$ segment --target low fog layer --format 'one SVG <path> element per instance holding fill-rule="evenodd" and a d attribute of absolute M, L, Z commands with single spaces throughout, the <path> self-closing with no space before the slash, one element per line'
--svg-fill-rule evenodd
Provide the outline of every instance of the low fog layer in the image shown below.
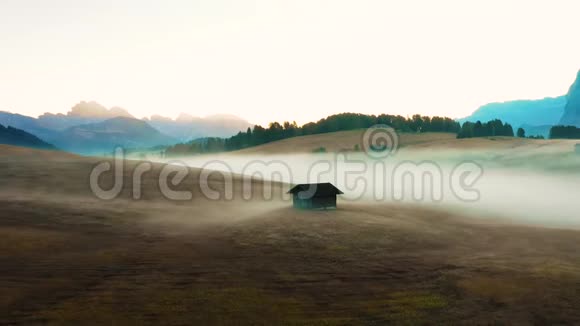
<path fill-rule="evenodd" d="M 499 217 L 517 222 L 538 224 L 557 227 L 580 227 L 580 203 L 578 199 L 580 179 L 580 159 L 572 153 L 536 156 L 532 153 L 511 153 L 507 151 L 495 152 L 435 151 L 422 150 L 418 151 L 403 151 L 385 158 L 373 159 L 362 153 L 266 155 L 257 156 L 233 154 L 203 155 L 162 162 L 229 172 L 292 184 L 319 182 L 331 182 L 346 193 L 339 199 L 343 202 L 378 203 L 394 203 L 420 205 L 456 211 L 465 216 Z"/>

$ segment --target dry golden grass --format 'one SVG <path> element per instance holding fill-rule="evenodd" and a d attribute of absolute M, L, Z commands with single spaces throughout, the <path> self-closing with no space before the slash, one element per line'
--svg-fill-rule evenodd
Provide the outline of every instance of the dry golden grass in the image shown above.
<path fill-rule="evenodd" d="M 53 161 L 33 160 L 35 152 L 5 149 L 0 164 L 0 281 L 0 324 L 186 324 L 215 325 L 222 324 L 281 325 L 474 324 L 571 324 L 579 322 L 580 236 L 579 231 L 542 228 L 503 223 L 499 220 L 466 218 L 440 210 L 388 204 L 340 203 L 336 211 L 298 211 L 291 208 L 290 203 L 279 199 L 267 203 L 261 200 L 221 202 L 207 200 L 200 196 L 196 179 L 192 176 L 180 187 L 194 191 L 194 200 L 180 203 L 165 200 L 157 188 L 158 166 L 145 176 L 144 201 L 131 200 L 131 183 L 129 179 L 120 198 L 106 202 L 94 199 L 88 188 L 87 177 L 96 160 L 55 154 Z M 136 163 L 127 161 L 126 171 L 131 172 Z M 221 180 L 216 175 L 211 181 L 218 186 Z M 235 193 L 241 192 L 237 178 Z"/>
<path fill-rule="evenodd" d="M 537 152 L 542 153 L 552 153 L 573 152 L 574 146 L 579 141 L 571 140 L 541 140 L 507 137 L 493 137 L 462 139 L 456 139 L 456 135 L 452 133 L 399 133 L 399 147 L 403 149 L 422 150 L 487 150 L 516 150 L 523 153 Z M 287 139 L 245 149 L 234 152 L 238 154 L 277 154 L 300 153 L 311 153 L 322 146 L 329 152 L 352 151 L 357 143 L 361 149 L 362 140 L 365 130 L 362 129 L 296 137 Z"/>
<path fill-rule="evenodd" d="M 66 152 L 51 150 L 45 150 L 33 149 L 22 147 L 0 144 L 0 159 L 5 160 L 10 160 L 15 159 L 18 161 L 26 160 L 45 161 L 51 161 L 56 160 L 58 161 L 70 159 L 80 159 L 80 156 L 72 154 Z"/>
<path fill-rule="evenodd" d="M 235 152 L 241 154 L 264 154 L 311 153 L 318 148 L 323 147 L 329 152 L 353 151 L 356 145 L 362 148 L 361 144 L 365 129 L 355 130 L 329 133 L 296 137 L 270 143 L 241 150 Z M 400 133 L 399 145 L 404 146 L 408 146 L 422 144 L 428 144 L 455 139 L 455 134 L 447 133 L 426 133 L 422 134 L 408 133 Z"/>
<path fill-rule="evenodd" d="M 67 237 L 69 236 L 66 232 L 46 231 L 41 231 L 35 228 L 13 227 L 5 227 L 0 230 L 0 251 L 5 255 L 21 256 L 28 255 L 32 255 L 36 254 L 40 251 L 51 250 L 60 250 L 66 243 Z"/>

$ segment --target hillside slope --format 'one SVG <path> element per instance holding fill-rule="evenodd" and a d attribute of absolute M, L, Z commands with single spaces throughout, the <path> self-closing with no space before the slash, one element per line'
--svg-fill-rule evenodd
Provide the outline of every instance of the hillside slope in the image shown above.
<path fill-rule="evenodd" d="M 187 201 L 170 201 L 161 194 L 159 184 L 162 166 L 157 164 L 143 176 L 141 201 L 133 199 L 132 177 L 125 178 L 119 198 L 109 201 L 98 200 L 91 192 L 87 179 L 99 158 L 73 158 L 63 153 L 0 146 L 0 271 L 0 313 L 5 324 L 23 325 L 39 323 L 73 325 L 92 323 L 101 325 L 120 324 L 278 325 L 454 324 L 458 319 L 468 324 L 545 324 L 555 319 L 562 324 L 575 324 L 580 318 L 580 281 L 580 232 L 572 228 L 530 227 L 486 213 L 482 218 L 471 215 L 473 208 L 454 213 L 435 207 L 376 202 L 346 202 L 340 199 L 338 210 L 306 211 L 292 209 L 290 201 L 274 196 L 267 201 L 258 193 L 249 200 L 243 199 L 242 179 L 233 176 L 233 200 L 212 200 L 203 196 L 200 186 L 210 184 L 212 189 L 223 194 L 227 188 L 221 174 L 210 174 L 206 183 L 200 183 L 200 170 L 194 168 L 176 189 L 192 191 L 194 199 Z M 557 182 L 534 188 L 525 183 L 526 192 L 513 191 L 516 180 L 505 174 L 495 192 L 500 199 L 530 211 L 533 203 L 547 207 L 545 220 L 554 220 L 553 198 L 529 199 L 530 192 L 551 193 L 563 185 Z M 127 161 L 124 165 L 125 176 L 131 176 L 139 162 Z M 102 179 L 104 189 L 109 189 L 115 176 L 107 172 Z M 52 153 L 57 161 L 47 162 L 44 153 Z M 262 183 L 254 183 L 252 190 L 263 191 Z M 288 190 L 286 185 L 274 184 L 275 190 Z M 576 207 L 571 192 L 568 207 Z"/>
<path fill-rule="evenodd" d="M 35 136 L 20 129 L 14 128 L 9 126 L 5 127 L 0 124 L 0 144 L 4 144 L 9 145 L 27 147 L 41 149 L 55 149 L 54 146 L 46 142 Z"/>
<path fill-rule="evenodd" d="M 566 140 L 537 140 L 524 138 L 506 137 L 486 137 L 478 138 L 456 139 L 456 135 L 452 133 L 399 133 L 399 149 L 404 150 L 408 149 L 427 150 L 476 150 L 507 150 L 524 149 L 528 151 L 542 151 L 565 152 L 571 151 L 576 141 Z M 328 152 L 352 151 L 357 144 L 362 148 L 364 130 L 347 131 L 304 136 L 291 138 L 245 149 L 233 152 L 237 154 L 277 154 L 300 153 L 311 153 L 322 146 Z"/>
<path fill-rule="evenodd" d="M 234 153 L 248 154 L 259 153 L 276 154 L 299 153 L 310 153 L 322 147 L 328 152 L 353 151 L 356 145 L 362 148 L 363 137 L 365 129 L 353 130 L 295 137 L 269 143 L 237 151 Z M 399 133 L 399 146 L 402 147 L 413 145 L 428 144 L 451 141 L 456 139 L 456 134 L 452 133 Z"/>

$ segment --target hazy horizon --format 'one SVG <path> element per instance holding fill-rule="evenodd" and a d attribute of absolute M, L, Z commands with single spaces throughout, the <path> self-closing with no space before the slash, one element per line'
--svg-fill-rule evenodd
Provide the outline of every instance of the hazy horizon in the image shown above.
<path fill-rule="evenodd" d="M 49 2 L 34 0 L 7 0 L 0 3 L 0 34 L 4 45 L 0 62 L 0 86 L 3 90 L 0 109 L 35 116 L 48 112 L 64 113 L 81 100 L 94 100 L 107 107 L 120 106 L 139 118 L 156 114 L 174 118 L 182 112 L 196 116 L 231 113 L 258 125 L 273 121 L 296 121 L 300 124 L 342 112 L 439 115 L 457 118 L 465 117 L 484 104 L 519 99 L 536 99 L 565 95 L 579 68 L 580 46 L 575 41 L 575 20 L 580 4 L 574 1 L 438 1 L 364 1 L 360 2 L 338 1 L 177 1 L 166 3 L 160 1 L 142 2 L 132 0 L 105 2 L 60 0 Z"/>
<path fill-rule="evenodd" d="M 119 108 L 126 110 L 129 114 L 133 115 L 136 119 L 150 119 L 156 116 L 177 120 L 183 114 L 196 118 L 209 119 L 217 117 L 225 117 L 230 116 L 233 118 L 239 118 L 247 121 L 253 124 L 258 124 L 266 126 L 271 122 L 277 122 L 281 123 L 287 121 L 291 122 L 297 119 L 273 120 L 267 121 L 260 123 L 256 123 L 247 119 L 242 115 L 228 112 L 222 112 L 208 113 L 200 115 L 194 115 L 187 111 L 178 112 L 177 114 L 166 115 L 162 112 L 154 112 L 150 114 L 141 116 L 133 113 L 131 109 L 117 105 L 108 106 L 96 100 L 79 100 L 75 105 L 84 102 L 94 102 L 102 105 L 109 110 Z M 446 117 L 456 119 L 461 119 L 466 117 L 475 112 L 478 108 L 487 104 L 502 103 L 514 101 L 539 100 L 564 96 L 565 94 L 558 96 L 548 96 L 541 98 L 535 98 L 517 99 L 484 103 L 472 111 L 468 112 L 465 116 L 444 116 Z M 51 112 L 52 111 L 47 111 L 37 114 L 31 114 L 29 115 L 10 108 L 5 109 L 0 107 L 0 112 L 3 111 L 17 114 L 21 114 L 37 118 L 44 114 L 65 114 L 72 112 L 74 105 L 69 108 L 70 109 Z M 353 110 L 332 112 L 327 116 L 322 116 L 313 120 L 303 121 L 298 125 L 302 125 L 310 122 L 314 122 L 334 114 L 349 113 L 357 113 L 368 114 L 365 112 Z M 376 115 L 385 114 L 400 114 L 388 111 L 378 112 L 367 113 Z M 437 116 L 437 113 L 434 114 L 424 113 L 423 116 Z M 416 113 L 410 113 L 403 116 L 410 117 Z"/>

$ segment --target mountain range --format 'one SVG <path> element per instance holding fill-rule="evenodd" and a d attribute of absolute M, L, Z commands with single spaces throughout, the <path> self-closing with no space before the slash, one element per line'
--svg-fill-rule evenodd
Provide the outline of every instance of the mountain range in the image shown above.
<path fill-rule="evenodd" d="M 183 113 L 174 120 L 157 114 L 143 120 L 158 130 L 172 137 L 177 139 L 181 142 L 186 142 L 190 140 L 205 137 L 228 137 L 233 135 L 240 131 L 245 131 L 249 127 L 254 126 L 246 121 L 236 116 L 230 115 L 211 115 L 204 118 L 196 117 Z"/>
<path fill-rule="evenodd" d="M 160 132 L 145 122 L 137 119 L 125 117 L 118 117 L 109 119 L 100 122 L 70 127 L 59 133 L 58 138 L 54 139 L 55 143 L 64 150 L 77 153 L 90 154 L 97 154 L 111 152 L 115 147 L 130 148 L 145 148 L 157 146 L 175 144 L 177 140 Z"/>
<path fill-rule="evenodd" d="M 565 95 L 560 97 L 540 99 L 538 100 L 521 100 L 487 104 L 482 106 L 475 111 L 468 117 L 460 120 L 473 121 L 488 121 L 494 119 L 500 119 L 515 126 L 528 125 L 553 125 L 559 122 L 563 114 L 567 102 Z"/>
<path fill-rule="evenodd" d="M 216 115 L 203 118 L 194 117 L 183 113 L 176 120 L 156 115 L 150 118 L 138 119 L 133 116 L 124 108 L 114 107 L 109 109 L 94 101 L 87 102 L 83 101 L 72 107 L 67 114 L 58 114 L 46 113 L 36 118 L 0 110 L 0 124 L 23 130 L 55 145 L 61 149 L 82 154 L 95 154 L 112 151 L 117 146 L 128 148 L 141 148 L 172 144 L 202 137 L 228 137 L 253 126 L 248 122 L 235 116 L 225 115 Z"/>
<path fill-rule="evenodd" d="M 492 103 L 481 106 L 469 116 L 458 120 L 460 122 L 470 121 L 474 122 L 479 120 L 483 122 L 495 119 L 500 119 L 505 122 L 509 123 L 515 128 L 521 127 L 526 130 L 526 135 L 539 135 L 548 136 L 550 128 L 555 125 L 572 125 L 580 127 L 580 70 L 576 79 L 572 85 L 567 95 L 563 96 L 533 100 L 520 100 L 497 103 Z"/>
<path fill-rule="evenodd" d="M 92 101 L 88 102 L 82 101 L 71 108 L 69 112 L 65 114 L 44 113 L 37 119 L 39 126 L 45 128 L 53 130 L 63 130 L 78 125 L 98 122 L 117 117 L 136 118 L 125 109 L 118 107 L 114 107 L 109 109 L 96 102 Z"/>

